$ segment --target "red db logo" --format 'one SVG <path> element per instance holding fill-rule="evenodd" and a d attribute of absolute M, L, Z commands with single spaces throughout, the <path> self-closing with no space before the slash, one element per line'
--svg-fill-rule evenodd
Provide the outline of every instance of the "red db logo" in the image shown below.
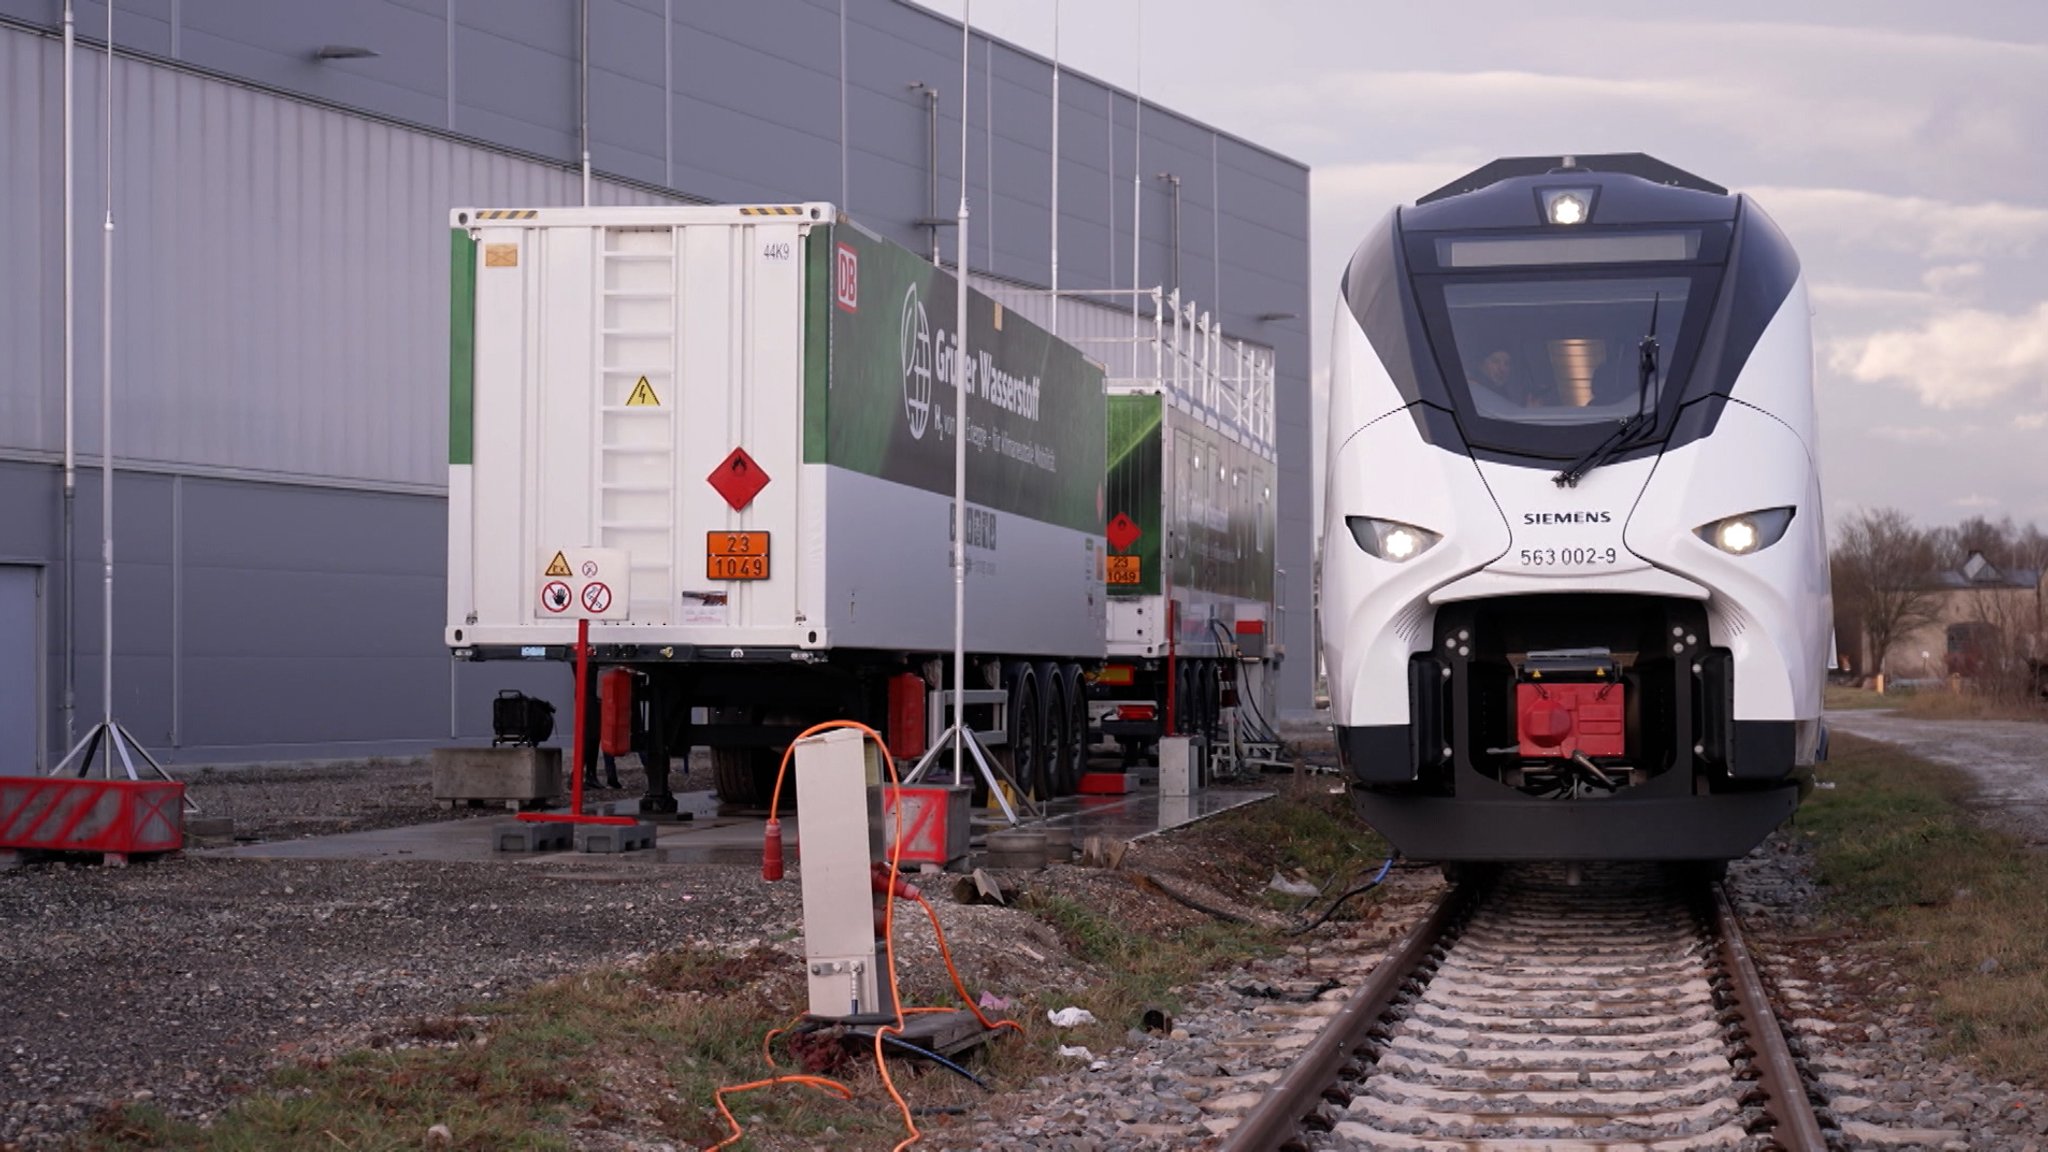
<path fill-rule="evenodd" d="M 836 245 L 834 282 L 835 290 L 835 303 L 841 308 L 849 312 L 857 312 L 858 298 L 858 257 L 856 251 L 849 245 L 840 242 Z"/>

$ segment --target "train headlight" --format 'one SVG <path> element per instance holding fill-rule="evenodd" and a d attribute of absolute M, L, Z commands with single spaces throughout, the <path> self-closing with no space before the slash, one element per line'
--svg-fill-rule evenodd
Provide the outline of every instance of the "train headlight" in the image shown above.
<path fill-rule="evenodd" d="M 1699 527 L 1696 532 L 1702 539 L 1726 553 L 1733 555 L 1747 555 L 1767 548 L 1782 538 L 1795 515 L 1795 507 L 1782 507 L 1751 512 L 1725 518 Z"/>
<path fill-rule="evenodd" d="M 1545 219 L 1551 224 L 1568 226 L 1584 223 L 1589 218 L 1596 190 L 1588 188 L 1541 189 L 1538 193 Z"/>
<path fill-rule="evenodd" d="M 1367 553 L 1381 559 L 1396 563 L 1404 562 L 1426 551 L 1442 539 L 1441 534 L 1401 522 L 1357 516 L 1346 517 L 1346 524 L 1358 545 Z"/>

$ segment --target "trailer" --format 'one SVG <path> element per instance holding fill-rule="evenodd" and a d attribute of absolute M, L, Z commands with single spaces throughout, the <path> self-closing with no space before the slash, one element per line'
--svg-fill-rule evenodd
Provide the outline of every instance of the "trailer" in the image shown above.
<path fill-rule="evenodd" d="M 1246 734 L 1270 737 L 1267 672 L 1280 658 L 1275 580 L 1276 482 L 1272 358 L 1265 350 L 1225 339 L 1210 317 L 1172 292 L 1152 292 L 1150 316 L 1139 321 L 1132 336 L 1077 335 L 1076 344 L 1123 369 L 1108 381 L 1107 660 L 1089 680 L 1097 731 L 1120 746 L 1126 764 L 1134 763 L 1164 733 L 1191 733 L 1241 746 L 1248 741 L 1225 729 L 1242 717 Z"/>
<path fill-rule="evenodd" d="M 589 624 L 595 681 L 631 696 L 629 733 L 605 732 L 606 751 L 637 750 L 650 775 L 645 811 L 670 811 L 669 758 L 708 746 L 721 798 L 744 805 L 768 800 L 781 747 L 810 722 L 857 718 L 885 731 L 894 755 L 916 756 L 950 724 L 955 437 L 967 440 L 967 708 L 964 716 L 1030 792 L 1070 792 L 1086 760 L 1086 677 L 1105 657 L 1105 372 L 1079 351 L 980 293 L 971 293 L 965 357 L 954 328 L 954 279 L 821 203 L 761 206 L 453 211 L 448 646 L 459 659 L 569 660 L 577 642 L 565 595 L 579 549 L 605 550 L 626 560 L 616 617 Z M 956 426 L 954 387 L 968 389 L 967 427 Z"/>

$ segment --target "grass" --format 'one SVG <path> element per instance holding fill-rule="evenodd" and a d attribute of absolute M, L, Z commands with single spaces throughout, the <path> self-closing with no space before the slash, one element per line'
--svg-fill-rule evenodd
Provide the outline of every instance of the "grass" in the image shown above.
<path fill-rule="evenodd" d="M 1972 692 L 1956 692 L 1934 690 L 1917 692 L 1903 698 L 1898 705 L 1905 715 L 1926 719 L 1985 719 L 2048 722 L 2048 700 L 2030 700 L 1983 695 Z"/>
<path fill-rule="evenodd" d="M 634 969 L 596 971 L 552 982 L 468 1014 L 416 1019 L 343 1055 L 285 1063 L 205 1127 L 167 1117 L 147 1103 L 111 1108 L 74 1145 L 89 1152 L 168 1148 L 236 1152 L 274 1149 L 371 1152 L 423 1148 L 548 1150 L 578 1147 L 591 1129 L 703 1148 L 727 1135 L 711 1104 L 717 1087 L 765 1077 L 761 1039 L 806 1000 L 800 965 L 789 955 L 766 947 L 735 956 L 701 947 L 661 953 Z M 1077 1043 L 1103 1055 L 1121 1045 L 1146 1008 L 1180 1009 L 1175 990 L 1214 970 L 1285 946 L 1272 930 L 1174 916 L 1185 927 L 1146 933 L 1110 909 L 1061 891 L 1041 890 L 1023 899 L 1097 975 L 1082 985 L 1007 988 L 1027 1036 L 983 1048 L 979 1071 L 1001 1088 L 1025 1088 L 1035 1077 L 1076 1067 L 1057 1047 Z M 1205 870 L 1199 878 L 1253 900 L 1274 870 L 1297 870 L 1318 879 L 1378 862 L 1384 846 L 1350 816 L 1348 799 L 1312 777 L 1270 801 L 1223 814 L 1184 832 Z M 741 1148 L 888 1147 L 901 1137 L 900 1118 L 870 1066 L 860 1062 L 836 1075 L 856 1093 L 852 1103 L 789 1087 L 747 1094 L 732 1105 L 751 1135 Z M 906 1077 L 894 1061 L 898 1085 L 913 1104 L 941 1108 L 980 1105 L 982 1091 L 953 1076 Z M 1098 1023 L 1064 1031 L 1043 1026 L 1043 1009 L 1068 1005 L 1089 1008 Z M 1143 900 L 1122 887 L 1124 878 L 1103 874 L 1104 890 Z M 427 1140 L 432 1126 L 445 1124 L 451 1137 L 444 1145 Z M 784 1072 L 797 1070 L 779 1049 Z"/>
<path fill-rule="evenodd" d="M 1831 684 L 1824 686 L 1824 707 L 1829 710 L 1851 710 L 1893 708 L 1899 707 L 1903 697 L 1898 691 L 1885 696 L 1868 688 Z"/>
<path fill-rule="evenodd" d="M 1994 1077 L 2048 1083 L 2048 856 L 2028 849 L 2014 838 L 1983 827 L 1966 806 L 1973 784 L 1963 772 L 1906 755 L 1888 746 L 1838 733 L 1824 776 L 1837 786 L 1814 794 L 1798 815 L 1798 827 L 1814 848 L 1833 919 L 1886 940 L 1910 985 L 1933 990 L 1935 1015 L 1953 1052 L 1978 1059 Z"/>

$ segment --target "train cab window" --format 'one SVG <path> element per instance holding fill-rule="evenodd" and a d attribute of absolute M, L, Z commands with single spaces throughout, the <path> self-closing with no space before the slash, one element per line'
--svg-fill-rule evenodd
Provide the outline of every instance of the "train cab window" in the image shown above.
<path fill-rule="evenodd" d="M 1443 285 L 1443 306 L 1449 329 L 1447 379 L 1473 415 L 1486 420 L 1541 426 L 1608 424 L 1636 413 L 1639 405 L 1655 413 L 1673 369 L 1692 284 L 1688 277 L 1496 280 Z M 1645 337 L 1654 333 L 1659 351 L 1646 391 L 1641 386 L 1640 354 Z"/>

